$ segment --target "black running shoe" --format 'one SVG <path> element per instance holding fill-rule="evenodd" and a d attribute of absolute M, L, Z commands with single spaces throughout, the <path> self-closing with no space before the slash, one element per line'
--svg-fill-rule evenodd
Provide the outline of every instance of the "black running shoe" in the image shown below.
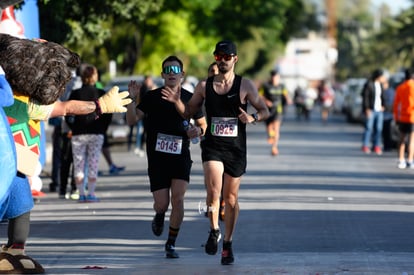
<path fill-rule="evenodd" d="M 158 212 L 154 217 L 152 221 L 152 230 L 154 235 L 159 236 L 162 234 L 164 226 L 164 223 L 165 213 L 158 214 Z"/>
<path fill-rule="evenodd" d="M 220 241 L 221 237 L 220 231 L 219 229 L 215 230 L 211 229 L 209 235 L 206 245 L 205 243 L 205 252 L 210 255 L 214 255 L 217 254 L 218 246 L 218 242 Z"/>
<path fill-rule="evenodd" d="M 226 249 L 223 249 L 222 252 L 221 264 L 224 265 L 230 265 L 234 263 L 234 258 L 232 250 L 232 248 L 231 246 Z"/>
<path fill-rule="evenodd" d="M 177 252 L 176 253 L 175 248 L 174 246 L 170 244 L 166 244 L 165 246 L 166 258 L 179 258 L 179 256 Z"/>

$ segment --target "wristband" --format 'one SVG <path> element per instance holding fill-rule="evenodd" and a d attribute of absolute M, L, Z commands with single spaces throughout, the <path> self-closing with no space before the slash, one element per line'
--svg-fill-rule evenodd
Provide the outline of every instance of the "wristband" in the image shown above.
<path fill-rule="evenodd" d="M 257 113 L 254 113 L 250 115 L 254 118 L 254 121 L 251 123 L 255 124 L 258 120 L 259 122 L 258 114 Z"/>
<path fill-rule="evenodd" d="M 102 110 L 98 99 L 97 98 L 94 102 L 95 104 L 95 119 L 98 119 L 102 113 Z"/>

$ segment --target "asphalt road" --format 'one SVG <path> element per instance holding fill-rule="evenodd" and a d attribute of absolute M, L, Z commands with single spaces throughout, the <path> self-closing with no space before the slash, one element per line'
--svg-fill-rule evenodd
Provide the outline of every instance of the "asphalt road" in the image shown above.
<path fill-rule="evenodd" d="M 314 274 L 403 275 L 414 274 L 414 193 L 413 180 L 414 170 L 397 170 L 397 151 L 385 152 L 382 156 L 364 155 L 361 151 L 362 125 L 347 124 L 341 115 L 332 116 L 328 124 L 323 126 L 316 110 L 309 122 L 296 120 L 290 109 L 282 126 L 279 157 L 272 157 L 266 139 L 264 124 L 248 125 L 248 170 L 242 181 L 240 193 L 240 215 L 233 242 L 236 263 L 232 266 L 221 266 L 220 255 L 212 256 L 205 254 L 203 245 L 208 235 L 208 221 L 199 211 L 199 205 L 205 198 L 199 146 L 193 146 L 193 171 L 185 202 L 185 219 L 176 244 L 180 259 L 165 259 L 163 249 L 167 234 L 166 229 L 161 237 L 153 237 L 150 224 L 153 216 L 152 201 L 146 174 L 146 160 L 126 151 L 126 146 L 113 147 L 113 158 L 117 164 L 128 166 L 119 176 L 111 176 L 106 173 L 99 178 L 97 194 L 101 199 L 100 203 L 80 204 L 75 201 L 59 199 L 56 193 L 50 193 L 37 204 L 32 212 L 31 234 L 27 244 L 27 254 L 38 260 L 45 268 L 48 274 L 291 274 L 306 275 Z M 0 231 L 5 241 L 7 224 L 0 224 Z M 101 169 L 106 172 L 107 167 L 102 158 Z M 49 180 L 45 178 L 43 186 L 47 187 Z"/>

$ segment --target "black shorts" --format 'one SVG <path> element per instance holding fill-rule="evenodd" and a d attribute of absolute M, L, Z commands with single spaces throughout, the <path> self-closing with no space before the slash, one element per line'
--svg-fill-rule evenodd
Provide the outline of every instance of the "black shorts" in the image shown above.
<path fill-rule="evenodd" d="M 414 124 L 412 123 L 408 123 L 398 122 L 398 127 L 400 132 L 406 134 L 411 134 L 414 130 Z"/>
<path fill-rule="evenodd" d="M 211 161 L 219 161 L 223 163 L 224 168 L 224 172 L 233 177 L 239 177 L 243 175 L 246 171 L 247 163 L 247 159 L 246 152 L 239 148 L 214 148 L 211 146 L 202 146 L 202 162 Z"/>
<path fill-rule="evenodd" d="M 188 181 L 189 183 L 192 164 L 191 158 L 186 157 L 168 158 L 170 159 L 156 158 L 149 158 L 148 163 L 148 174 L 150 182 L 150 191 L 153 192 L 161 189 L 170 188 L 172 179 L 178 179 Z"/>

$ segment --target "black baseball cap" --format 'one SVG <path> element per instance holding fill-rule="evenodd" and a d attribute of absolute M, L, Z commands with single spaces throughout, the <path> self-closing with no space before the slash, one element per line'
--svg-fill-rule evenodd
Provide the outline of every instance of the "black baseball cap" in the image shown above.
<path fill-rule="evenodd" d="M 272 76 L 279 75 L 279 70 L 278 69 L 274 69 L 270 71 L 270 75 Z"/>
<path fill-rule="evenodd" d="M 227 40 L 225 40 L 218 42 L 216 45 L 215 50 L 213 54 L 217 54 L 222 53 L 232 55 L 237 55 L 237 52 L 235 44 L 231 41 Z"/>

